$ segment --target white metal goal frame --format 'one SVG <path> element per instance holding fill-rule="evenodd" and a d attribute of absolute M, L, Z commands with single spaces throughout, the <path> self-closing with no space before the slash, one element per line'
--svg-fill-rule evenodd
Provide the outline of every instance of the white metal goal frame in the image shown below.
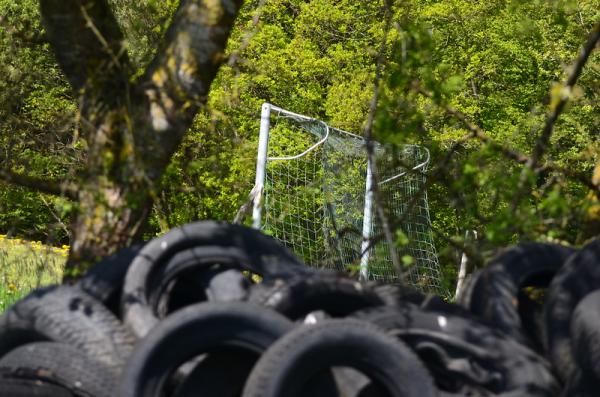
<path fill-rule="evenodd" d="M 389 258 L 389 248 L 383 239 L 373 239 L 383 233 L 374 214 L 373 185 L 375 178 L 372 172 L 373 167 L 366 155 L 364 137 L 329 126 L 325 122 L 278 107 L 264 102 L 261 112 L 252 219 L 254 228 L 262 229 L 284 243 L 311 265 L 319 265 L 343 270 L 347 266 L 355 266 L 361 280 L 378 279 L 393 281 L 399 278 Z M 407 258 L 409 282 L 422 290 L 439 292 L 441 287 L 439 265 L 431 233 L 426 191 L 422 188 L 430 155 L 427 149 L 416 145 L 404 145 L 402 153 L 411 155 L 414 162 L 408 166 L 404 163 L 389 166 L 391 157 L 380 144 L 376 144 L 379 192 L 389 208 L 387 212 L 392 218 L 412 218 L 402 224 L 401 230 L 409 239 L 405 246 L 398 248 L 402 258 Z M 283 122 L 281 141 L 272 143 L 273 133 Z M 296 204 L 277 203 L 278 196 Z M 297 140 L 298 136 L 304 136 L 301 143 Z"/>

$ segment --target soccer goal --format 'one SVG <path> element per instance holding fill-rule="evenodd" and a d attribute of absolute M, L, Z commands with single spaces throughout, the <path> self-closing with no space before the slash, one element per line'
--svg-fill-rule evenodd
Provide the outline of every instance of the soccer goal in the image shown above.
<path fill-rule="evenodd" d="M 377 183 L 379 203 L 391 225 L 395 241 L 393 248 L 402 262 L 402 278 L 422 291 L 441 292 L 440 269 L 432 237 L 426 191 L 424 186 L 429 156 L 427 149 L 416 145 L 406 145 L 398 148 L 375 143 L 374 165 L 367 160 L 365 141 L 362 137 L 330 126 L 322 121 L 292 112 L 267 103 L 262 106 L 253 209 L 253 226 L 283 242 L 309 265 L 357 273 L 362 280 L 397 281 L 400 276 L 390 257 L 390 247 L 385 238 L 373 198 L 374 183 Z"/>

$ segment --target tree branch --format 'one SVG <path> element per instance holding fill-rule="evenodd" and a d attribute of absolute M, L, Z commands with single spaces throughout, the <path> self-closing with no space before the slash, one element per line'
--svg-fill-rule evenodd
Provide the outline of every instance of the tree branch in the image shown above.
<path fill-rule="evenodd" d="M 466 115 L 449 105 L 437 103 L 446 113 L 461 121 L 470 133 L 455 142 L 454 146 L 455 150 L 457 146 L 465 143 L 471 139 L 476 139 L 488 145 L 497 150 L 506 157 L 513 160 L 517 163 L 527 165 L 532 158 L 514 149 L 505 146 L 489 137 L 484 130 L 470 121 Z M 541 166 L 536 169 L 537 172 L 549 170 L 562 174 L 574 180 L 591 189 L 595 190 L 597 187 L 591 180 L 587 174 L 577 172 L 573 170 L 560 166 L 553 162 L 548 160 Z M 428 98 L 433 99 L 433 95 L 424 89 L 417 83 L 413 83 L 412 89 L 418 93 Z"/>
<path fill-rule="evenodd" d="M 600 41 L 600 21 L 599 19 L 590 34 L 586 43 L 581 50 L 568 78 L 557 94 L 557 99 L 551 98 L 550 112 L 547 117 L 543 131 L 536 143 L 530 159 L 525 167 L 531 170 L 535 169 L 548 146 L 550 139 L 552 135 L 554 126 L 558 118 L 564 109 L 565 106 L 572 96 L 572 91 L 580 76 L 585 65 L 591 54 Z"/>
<path fill-rule="evenodd" d="M 77 190 L 75 186 L 69 182 L 63 181 L 50 180 L 46 178 L 42 178 L 14 172 L 8 169 L 0 168 L 0 179 L 8 183 L 32 189 L 44 193 L 57 196 L 66 197 L 73 200 L 77 200 Z"/>
<path fill-rule="evenodd" d="M 139 156 L 150 174 L 150 178 L 161 173 L 189 127 L 200 107 L 204 105 L 211 84 L 222 62 L 226 59 L 224 53 L 226 43 L 242 0 L 182 0 L 165 37 L 163 45 L 139 82 L 136 94 L 144 105 L 139 118 L 142 125 L 134 129 L 135 140 L 144 142 L 144 147 L 137 147 Z"/>
<path fill-rule="evenodd" d="M 445 112 L 460 121 L 471 133 L 465 138 L 475 138 L 491 146 L 502 153 L 506 157 L 514 160 L 520 163 L 524 163 L 527 161 L 528 157 L 512 149 L 506 147 L 495 141 L 491 138 L 478 126 L 468 120 L 467 116 L 450 105 L 437 103 Z M 415 82 L 412 87 L 414 91 L 430 99 L 433 99 L 433 95 Z"/>
<path fill-rule="evenodd" d="M 366 124 L 363 133 L 366 143 L 367 159 L 371 168 L 372 178 L 372 182 L 370 187 L 376 212 L 379 219 L 388 248 L 389 253 L 392 264 L 396 270 L 401 282 L 404 282 L 404 276 L 403 269 L 400 262 L 396 248 L 395 239 L 392 233 L 389 220 L 381 202 L 379 187 L 379 178 L 376 161 L 374 155 L 373 128 L 380 90 L 380 86 L 383 72 L 383 66 L 384 56 L 387 46 L 387 41 L 393 14 L 392 5 L 389 0 L 385 2 L 386 10 L 384 32 L 381 45 L 377 56 L 377 60 L 373 94 L 371 100 Z"/>
<path fill-rule="evenodd" d="M 260 0 L 256 7 L 254 11 L 254 15 L 252 19 L 252 24 L 251 28 L 247 30 L 243 36 L 240 46 L 230 54 L 227 63 L 228 67 L 235 67 L 240 60 L 241 55 L 248 47 L 251 41 L 251 40 L 258 31 L 258 27 L 263 10 L 267 0 Z"/>
<path fill-rule="evenodd" d="M 518 187 L 511 205 L 511 209 L 513 213 L 517 210 L 518 205 L 524 194 L 526 188 L 527 180 L 531 171 L 538 172 L 537 167 L 548 147 L 553 131 L 555 124 L 566 105 L 572 96 L 573 89 L 582 72 L 584 66 L 600 40 L 600 21 L 599 19 L 590 33 L 586 42 L 579 54 L 565 83 L 559 86 L 557 92 L 552 93 L 550 97 L 550 110 L 541 134 L 537 140 L 531 156 L 526 163 L 520 175 Z"/>
<path fill-rule="evenodd" d="M 128 67 L 128 58 L 123 46 L 123 36 L 119 26 L 106 0 L 40 0 L 40 9 L 47 37 L 56 55 L 58 63 L 65 74 L 75 93 L 84 88 L 87 83 L 97 88 L 105 84 L 110 85 L 115 83 L 114 78 L 118 77 L 118 82 L 121 83 L 122 78 L 114 75 L 116 70 Z"/>

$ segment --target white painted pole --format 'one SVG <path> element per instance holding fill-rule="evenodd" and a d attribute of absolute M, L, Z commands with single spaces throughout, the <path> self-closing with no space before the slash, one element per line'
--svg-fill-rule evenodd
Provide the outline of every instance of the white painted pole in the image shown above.
<path fill-rule="evenodd" d="M 468 257 L 464 251 L 462 254 L 460 266 L 458 276 L 455 294 L 455 300 L 457 299 L 463 289 L 465 280 L 467 275 Z M 477 231 L 473 230 L 467 230 L 465 234 L 465 241 L 469 239 L 471 232 L 475 241 L 477 238 Z"/>
<path fill-rule="evenodd" d="M 371 243 L 370 241 L 372 225 L 373 205 L 373 189 L 372 191 L 373 179 L 372 170 L 370 158 L 367 161 L 366 189 L 365 194 L 365 201 L 363 217 L 363 227 L 362 234 L 363 238 L 361 248 L 361 255 L 359 281 L 368 281 L 368 267 L 371 247 L 369 247 Z"/>
<path fill-rule="evenodd" d="M 259 142 L 257 160 L 256 176 L 254 190 L 255 188 L 255 194 L 253 202 L 253 212 L 252 216 L 253 220 L 253 226 L 256 230 L 261 228 L 262 203 L 266 173 L 267 155 L 269 136 L 270 121 L 271 105 L 268 103 L 263 103 L 261 111 L 261 117 L 259 137 Z"/>

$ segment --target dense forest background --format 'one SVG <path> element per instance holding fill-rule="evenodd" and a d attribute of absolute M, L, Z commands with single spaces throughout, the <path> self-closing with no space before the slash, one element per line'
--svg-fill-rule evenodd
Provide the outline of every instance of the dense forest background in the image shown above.
<path fill-rule="evenodd" d="M 196 219 L 232 220 L 241 204 L 245 202 L 254 180 L 260 106 L 265 101 L 324 120 L 338 128 L 359 133 L 364 132 L 370 109 L 374 111 L 372 130 L 376 140 L 393 144 L 422 144 L 433 153 L 427 191 L 436 242 L 448 285 L 456 279 L 457 255 L 465 247 L 476 263 L 499 247 L 521 240 L 553 240 L 578 245 L 600 232 L 600 204 L 596 196 L 600 172 L 593 172 L 599 159 L 600 105 L 600 53 L 592 53 L 571 90 L 565 84 L 582 46 L 600 18 L 600 0 L 467 1 L 463 0 L 410 0 L 394 2 L 339 0 L 246 0 L 229 41 L 227 58 L 211 88 L 207 106 L 200 112 L 165 174 L 144 235 L 151 236 Z M 37 0 L 0 0 L 0 169 L 52 179 L 75 176 L 82 167 L 88 146 L 79 132 L 78 105 L 45 40 Z M 78 204 L 66 198 L 42 193 L 4 179 L 0 184 L 0 233 L 61 245 L 69 242 L 69 219 Z M 142 73 L 163 36 L 178 0 L 111 0 L 111 5 L 124 32 L 131 62 Z M 549 132 L 547 144 L 540 144 L 548 118 L 561 100 L 569 103 Z M 464 242 L 465 231 L 477 230 L 478 240 Z M 371 109 L 375 92 L 377 104 Z"/>

